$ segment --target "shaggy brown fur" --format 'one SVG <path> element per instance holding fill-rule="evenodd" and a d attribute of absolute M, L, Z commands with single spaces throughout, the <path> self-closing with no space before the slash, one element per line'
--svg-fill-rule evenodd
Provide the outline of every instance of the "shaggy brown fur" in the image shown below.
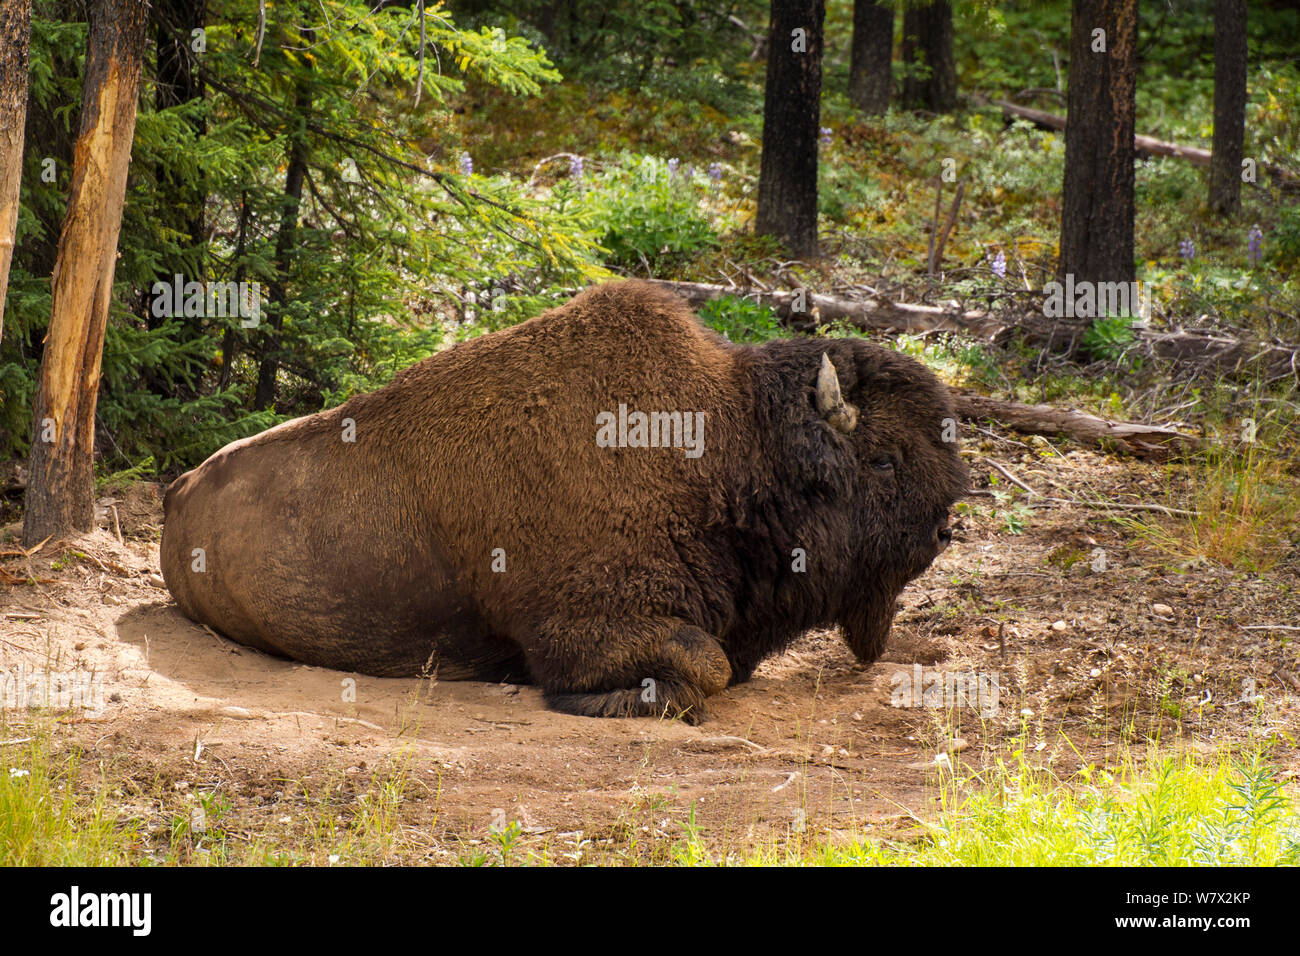
<path fill-rule="evenodd" d="M 558 710 L 596 716 L 680 714 L 697 721 L 704 698 L 749 677 L 757 664 L 811 628 L 840 624 L 856 657 L 871 663 L 884 649 L 898 593 L 947 543 L 947 508 L 965 492 L 965 473 L 954 442 L 943 440 L 944 420 L 953 416 L 947 389 L 912 359 L 859 340 L 802 339 L 739 347 L 703 328 L 682 301 L 645 283 L 623 282 L 587 290 L 564 305 L 513 328 L 468 341 L 407 368 L 386 388 L 232 444 L 177 480 L 168 491 L 161 557 L 166 582 L 184 613 L 242 643 L 316 665 L 386 676 L 434 673 L 443 679 L 534 680 Z M 599 447 L 597 414 L 630 410 L 705 412 L 704 454 L 691 458 L 680 448 Z M 796 570 L 796 548 L 806 554 L 806 570 Z M 351 420 L 356 441 L 343 440 Z"/>

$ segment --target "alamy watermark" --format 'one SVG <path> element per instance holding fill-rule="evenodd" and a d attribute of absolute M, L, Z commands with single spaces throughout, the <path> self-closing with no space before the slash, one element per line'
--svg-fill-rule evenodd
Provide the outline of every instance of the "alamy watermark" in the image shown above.
<path fill-rule="evenodd" d="M 170 282 L 156 281 L 151 288 L 152 299 L 151 310 L 154 317 L 241 317 L 241 327 L 250 328 L 258 326 L 261 315 L 261 283 L 245 281 L 209 282 L 185 281 L 181 274 L 175 274 Z"/>
<path fill-rule="evenodd" d="M 891 677 L 891 707 L 946 709 L 967 707 L 978 710 L 981 717 L 990 718 L 997 714 L 1000 690 L 998 676 L 994 673 L 923 671 L 922 665 L 914 664 L 912 668 L 895 671 Z"/>
<path fill-rule="evenodd" d="M 1074 274 L 1066 274 L 1064 284 L 1054 281 L 1046 283 L 1043 290 L 1047 296 L 1042 310 L 1047 318 L 1102 318 L 1110 316 L 1138 316 L 1145 318 L 1150 316 L 1150 293 L 1141 282 L 1094 282 L 1086 280 L 1076 282 Z"/>
<path fill-rule="evenodd" d="M 104 709 L 103 674 L 83 670 L 61 671 L 26 670 L 26 664 L 20 664 L 16 672 L 0 670 L 0 709 L 26 709 L 46 707 L 60 710 L 81 709 L 96 716 Z"/>
<path fill-rule="evenodd" d="M 596 445 L 603 448 L 683 448 L 687 459 L 699 458 L 704 452 L 704 434 L 705 412 L 656 411 L 652 412 L 628 411 L 626 403 L 619 403 L 617 412 L 603 411 L 596 415 Z"/>

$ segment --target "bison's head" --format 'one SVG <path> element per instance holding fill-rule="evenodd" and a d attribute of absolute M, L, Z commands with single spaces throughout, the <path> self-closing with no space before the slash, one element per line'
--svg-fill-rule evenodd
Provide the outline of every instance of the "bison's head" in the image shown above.
<path fill-rule="evenodd" d="M 876 659 L 883 649 L 893 617 L 895 600 L 907 582 L 923 572 L 951 541 L 950 507 L 967 492 L 967 471 L 959 456 L 955 415 L 948 389 L 928 370 L 914 359 L 860 340 L 843 339 L 826 343 L 813 354 L 804 353 L 801 377 L 806 384 L 801 411 L 809 444 L 803 450 L 819 458 L 818 471 L 836 505 L 836 545 L 844 558 L 843 585 L 838 614 L 855 654 L 865 663 Z"/>

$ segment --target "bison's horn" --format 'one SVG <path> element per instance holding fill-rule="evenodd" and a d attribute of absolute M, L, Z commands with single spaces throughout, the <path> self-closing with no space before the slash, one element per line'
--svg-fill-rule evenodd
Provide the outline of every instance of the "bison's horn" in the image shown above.
<path fill-rule="evenodd" d="M 816 398 L 818 410 L 832 427 L 841 432 L 847 434 L 855 428 L 858 422 L 858 410 L 843 400 L 836 369 L 826 353 L 823 353 L 822 361 L 818 376 Z"/>

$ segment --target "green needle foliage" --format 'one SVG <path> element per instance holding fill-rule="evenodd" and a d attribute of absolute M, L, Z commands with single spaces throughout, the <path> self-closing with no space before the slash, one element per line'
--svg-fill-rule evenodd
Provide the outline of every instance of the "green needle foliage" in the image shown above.
<path fill-rule="evenodd" d="M 423 25 L 416 10 L 341 0 L 267 5 L 264 26 L 253 0 L 209 3 L 207 25 L 172 22 L 163 9 L 159 30 L 183 44 L 198 94 L 174 104 L 160 94 L 174 79 L 148 56 L 135 137 L 112 311 L 104 349 L 99 448 L 114 471 L 154 453 L 160 470 L 193 464 L 230 440 L 385 383 L 396 370 L 431 353 L 443 342 L 443 317 L 457 310 L 465 290 L 486 290 L 524 276 L 534 285 L 581 284 L 594 275 L 590 240 L 574 217 L 504 176 L 477 175 L 464 165 L 448 102 L 471 81 L 525 99 L 559 78 L 542 51 L 498 28 L 462 29 L 441 3 L 426 4 Z M 36 3 L 32 44 L 32 95 L 41 148 L 26 150 L 19 232 L 4 340 L 0 348 L 0 458 L 24 455 L 30 438 L 31 399 L 50 310 L 50 278 L 70 177 L 71 143 L 79 111 L 85 24 L 66 22 L 60 2 Z M 179 274 L 186 281 L 259 282 L 262 317 L 251 327 L 238 316 L 154 314 L 152 287 Z M 253 407 L 259 365 L 270 360 L 278 367 L 274 407 Z M 296 217 L 285 180 L 296 157 L 304 169 Z"/>

